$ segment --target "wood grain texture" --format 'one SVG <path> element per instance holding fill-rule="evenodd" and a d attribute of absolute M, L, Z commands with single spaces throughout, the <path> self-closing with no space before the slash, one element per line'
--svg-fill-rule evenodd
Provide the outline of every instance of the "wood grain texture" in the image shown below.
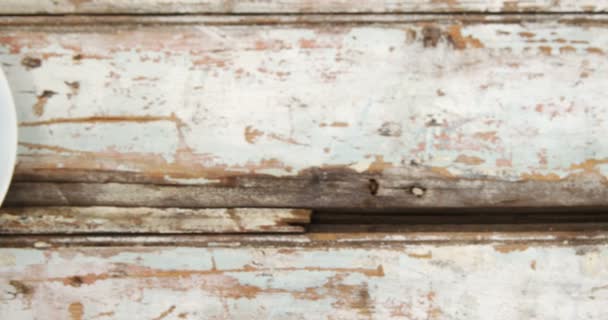
<path fill-rule="evenodd" d="M 606 286 L 608 282 L 607 244 L 554 246 L 498 243 L 474 244 L 465 246 L 445 244 L 394 245 L 370 248 L 347 246 L 338 248 L 277 246 L 196 248 L 146 247 L 88 247 L 34 249 L 28 248 L 0 248 L 0 316 L 5 319 L 31 319 L 40 317 L 58 319 L 132 319 L 135 313 L 139 319 L 239 319 L 243 318 L 286 319 L 532 319 L 602 319 L 606 317 L 605 301 L 608 297 Z"/>
<path fill-rule="evenodd" d="M 92 207 L 28 207 L 24 208 L 6 208 L 0 209 L 0 234 L 62 234 L 76 233 L 97 234 L 117 233 L 126 234 L 141 233 L 148 234 L 155 233 L 160 234 L 169 233 L 173 234 L 194 233 L 276 233 L 287 232 L 291 233 L 304 231 L 304 225 L 310 222 L 310 211 L 293 209 L 263 209 L 245 208 L 223 209 L 193 209 L 171 208 L 164 209 L 144 208 Z"/>
<path fill-rule="evenodd" d="M 606 205 L 608 156 L 606 92 L 608 23 L 600 17 L 560 16 L 352 16 L 128 17 L 0 18 L 0 62 L 8 75 L 19 110 L 20 144 L 16 176 L 17 181 L 85 182 L 86 194 L 73 185 L 35 185 L 43 189 L 32 191 L 32 200 L 50 204 L 113 205 L 109 199 L 116 199 L 116 205 L 147 206 L 147 201 L 165 206 L 201 205 L 208 206 L 330 207 L 529 206 Z M 48 189 L 70 191 L 50 201 Z M 12 204 L 25 199 L 13 191 Z M 109 192 L 112 188 L 135 193 Z M 147 186 L 130 186 L 134 183 L 154 184 Z M 124 183 L 103 186 L 100 182 Z"/>
<path fill-rule="evenodd" d="M 579 12 L 604 12 L 608 6 L 608 2 L 604 0 L 563 0 L 559 1 L 549 0 L 465 0 L 285 0 L 275 1 L 243 0 L 175 0 L 171 1 L 157 0 L 134 1 L 130 0 L 3 0 L 3 4 L 0 8 L 0 14 L 114 14 L 118 13 L 129 14 L 174 14 L 221 13 L 225 14 L 242 13 L 374 13 L 425 12 Z"/>
<path fill-rule="evenodd" d="M 573 180 L 560 182 L 502 182 L 479 180 L 446 180 L 429 177 L 420 177 L 416 179 L 400 179 L 392 176 L 373 179 L 381 186 L 375 194 L 370 193 L 370 180 L 361 175 L 327 175 L 322 173 L 293 179 L 232 179 L 229 184 L 189 185 L 164 185 L 105 183 L 13 182 L 4 203 L 9 206 L 140 206 L 144 204 L 151 207 L 268 207 L 272 208 L 293 207 L 316 209 L 331 209 L 344 208 L 377 209 L 464 208 L 488 208 L 597 207 L 606 206 L 608 191 L 601 182 Z M 424 193 L 419 196 L 411 192 L 413 188 L 423 188 Z"/>
<path fill-rule="evenodd" d="M 525 246 L 549 246 L 594 245 L 605 243 L 608 239 L 607 224 L 569 224 L 557 228 L 555 224 L 545 224 L 545 229 L 523 227 L 497 228 L 491 227 L 484 229 L 476 227 L 470 228 L 458 226 L 445 227 L 440 230 L 420 228 L 414 228 L 404 231 L 385 232 L 363 231 L 357 232 L 342 230 L 316 230 L 300 234 L 234 234 L 196 235 L 188 234 L 166 235 L 85 235 L 15 235 L 0 237 L 0 246 L 9 248 L 32 248 L 91 247 L 193 247 L 202 248 L 225 247 L 266 247 L 339 248 L 356 247 L 372 249 L 390 246 L 427 244 L 460 245 L 466 246 L 482 243 L 498 243 L 502 245 Z"/>

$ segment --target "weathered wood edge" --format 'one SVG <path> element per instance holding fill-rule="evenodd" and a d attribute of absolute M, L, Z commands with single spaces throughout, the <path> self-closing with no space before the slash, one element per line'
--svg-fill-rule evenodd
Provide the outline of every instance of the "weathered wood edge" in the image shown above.
<path fill-rule="evenodd" d="M 258 209 L 252 208 L 210 209 L 194 209 L 172 208 L 161 209 L 141 207 L 133 208 L 103 207 L 28 207 L 24 208 L 0 208 L 0 234 L 71 234 L 75 233 L 94 234 L 120 233 L 124 234 L 147 233 L 167 234 L 220 233 L 296 233 L 306 231 L 303 225 L 310 222 L 311 211 L 296 209 Z"/>
<path fill-rule="evenodd" d="M 98 0 L 81 1 L 67 0 L 5 0 L 4 6 L 0 8 L 0 14 L 118 14 L 122 13 L 135 14 L 181 14 L 204 13 L 226 14 L 245 13 L 282 13 L 287 14 L 310 13 L 360 13 L 375 12 L 379 13 L 416 12 L 536 12 L 540 11 L 553 12 L 573 11 L 586 13 L 606 11 L 608 4 L 604 1 L 589 1 L 571 0 L 553 1 L 547 0 L 525 1 L 512 1 L 506 0 L 487 2 L 471 0 L 447 1 L 425 0 L 401 1 L 378 0 L 366 1 L 303 1 L 299 0 L 285 1 L 232 1 L 228 0 L 210 1 L 187 1 L 183 0 L 173 1 L 152 0 L 142 4 L 136 1 Z"/>
<path fill-rule="evenodd" d="M 254 235 L 250 234 L 236 235 L 99 235 L 10 235 L 0 236 L 0 247 L 31 247 L 39 249 L 44 249 L 56 247 L 109 247 L 140 246 L 165 247 L 169 246 L 194 247 L 294 247 L 306 248 L 310 247 L 325 248 L 348 247 L 379 248 L 412 244 L 439 244 L 461 245 L 482 244 L 539 246 L 562 246 L 608 244 L 608 231 L 604 230 L 566 231 L 523 231 L 519 232 L 511 231 L 458 232 L 454 231 L 446 232 L 373 233 L 366 232 L 358 233 L 314 233 L 283 235 Z"/>
<path fill-rule="evenodd" d="M 83 15 L 39 16 L 0 16 L 0 27 L 6 27 L 15 26 L 28 28 L 45 26 L 50 28 L 59 29 L 71 26 L 81 26 L 85 28 L 110 28 L 127 25 L 137 26 L 148 25 L 191 25 L 196 24 L 215 25 L 283 25 L 334 24 L 362 24 L 425 23 L 447 23 L 458 22 L 465 25 L 469 23 L 510 23 L 533 22 L 556 22 L 580 25 L 602 23 L 608 23 L 608 14 L 584 14 L 560 13 L 548 14 L 544 13 L 524 14 L 517 13 L 496 15 L 490 14 L 422 14 L 411 13 L 399 14 L 371 14 L 351 14 L 331 15 L 321 14 L 287 15 L 272 14 L 264 15 L 259 14 L 243 15 L 209 15 L 203 14 L 182 16 L 160 15 L 137 16 L 129 15 L 112 15 L 90 16 Z"/>

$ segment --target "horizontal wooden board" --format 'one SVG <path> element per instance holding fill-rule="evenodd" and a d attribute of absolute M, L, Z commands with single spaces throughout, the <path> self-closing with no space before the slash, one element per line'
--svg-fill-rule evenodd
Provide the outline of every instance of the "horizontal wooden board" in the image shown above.
<path fill-rule="evenodd" d="M 226 14 L 239 13 L 387 13 L 410 12 L 604 12 L 608 6 L 608 2 L 604 0 L 504 0 L 380 0 L 293 0 L 270 1 L 250 0 L 175 0 L 171 1 L 159 0 L 134 1 L 115 0 L 3 0 L 3 4 L 0 8 L 0 14 L 114 14 L 118 13 L 127 14 L 153 14 L 222 13 Z"/>
<path fill-rule="evenodd" d="M 520 226 L 516 227 L 504 225 L 490 225 L 484 230 L 479 224 L 471 227 L 461 226 L 445 226 L 441 229 L 412 227 L 408 230 L 398 230 L 381 232 L 373 231 L 350 231 L 339 228 L 335 230 L 321 230 L 312 226 L 312 231 L 300 234 L 225 234 L 203 235 L 184 234 L 168 235 L 141 234 L 89 235 L 85 234 L 73 235 L 43 235 L 39 234 L 0 236 L 0 247 L 44 249 L 66 247 L 157 247 L 161 246 L 209 248 L 218 247 L 236 247 L 240 246 L 253 247 L 295 247 L 318 248 L 341 248 L 346 247 L 379 248 L 390 246 L 428 244 L 459 245 L 467 245 L 483 243 L 497 243 L 501 245 L 524 246 L 550 246 L 597 245 L 608 241 L 608 226 L 604 223 L 593 224 L 589 223 L 567 224 L 559 226 L 555 224 L 545 224 L 545 228 Z"/>
<path fill-rule="evenodd" d="M 151 207 L 276 207 L 293 207 L 317 209 L 355 208 L 360 209 L 405 209 L 409 212 L 424 208 L 509 208 L 576 207 L 603 207 L 607 204 L 608 190 L 603 183 L 595 181 L 573 180 L 558 182 L 527 181 L 523 182 L 503 182 L 479 180 L 448 180 L 425 177 L 414 179 L 401 179 L 392 177 L 367 179 L 364 175 L 327 175 L 320 173 L 297 178 L 263 179 L 259 178 L 229 180 L 229 184 L 191 185 L 163 185 L 108 183 L 14 182 L 6 195 L 5 206 L 140 206 L 144 204 Z M 376 183 L 380 186 L 374 194 L 370 190 Z M 418 196 L 414 190 L 422 190 Z"/>
<path fill-rule="evenodd" d="M 0 248 L 0 316 L 4 319 L 132 319 L 135 313 L 140 319 L 236 319 L 247 318 L 270 319 L 468 319 L 602 319 L 608 316 L 605 305 L 608 294 L 608 248 L 606 244 L 552 246 L 494 243 L 462 245 L 444 244 L 395 245 L 370 248 L 348 246 L 340 248 L 276 246 L 195 248 L 147 247 L 32 248 Z"/>
<path fill-rule="evenodd" d="M 101 234 L 114 233 L 170 233 L 174 234 L 193 233 L 260 233 L 303 232 L 305 224 L 310 223 L 310 210 L 284 209 L 265 209 L 243 208 L 221 209 L 192 209 L 174 208 L 160 209 L 139 207 L 135 208 L 101 207 L 26 207 L 24 208 L 0 208 L 0 234 L 50 234 L 73 233 Z"/>
<path fill-rule="evenodd" d="M 583 19 L 578 16 L 352 16 L 334 17 L 134 17 L 0 18 L 0 60 L 14 92 L 20 119 L 20 146 L 15 178 L 19 181 L 87 182 L 87 195 L 73 186 L 47 186 L 34 192 L 31 199 L 89 205 L 141 205 L 186 206 L 374 207 L 606 205 L 608 156 L 606 99 L 608 23 L 600 17 Z M 51 201 L 44 193 L 49 187 L 71 192 Z M 125 189 L 143 191 L 130 194 L 111 192 Z M 98 182 L 115 182 L 128 184 L 101 186 Z M 156 186 L 130 186 L 131 183 L 160 184 Z M 23 194 L 7 201 L 23 202 Z"/>

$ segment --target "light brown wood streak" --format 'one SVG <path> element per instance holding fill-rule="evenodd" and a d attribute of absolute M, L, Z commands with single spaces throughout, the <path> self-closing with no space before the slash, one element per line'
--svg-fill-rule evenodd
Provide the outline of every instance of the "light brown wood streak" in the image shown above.
<path fill-rule="evenodd" d="M 181 125 L 180 121 L 173 115 L 171 116 L 95 116 L 79 118 L 56 118 L 42 121 L 22 122 L 18 123 L 20 127 L 43 126 L 70 123 L 84 123 L 86 124 L 99 123 L 130 122 L 141 123 L 161 121 L 167 121 L 175 123 L 177 126 Z"/>
<path fill-rule="evenodd" d="M 81 302 L 74 302 L 69 305 L 68 308 L 70 314 L 71 320 L 82 320 L 83 318 L 84 308 Z"/>
<path fill-rule="evenodd" d="M 132 317 L 135 309 L 139 317 L 150 319 L 183 315 L 190 320 L 205 317 L 230 318 L 264 318 L 277 317 L 289 319 L 337 317 L 341 319 L 366 318 L 399 319 L 412 313 L 411 319 L 460 318 L 463 310 L 454 306 L 454 296 L 466 296 L 467 311 L 473 312 L 467 319 L 498 318 L 508 313 L 509 318 L 532 313 L 550 318 L 565 314 L 551 305 L 547 307 L 538 301 L 552 301 L 558 298 L 567 306 L 568 314 L 578 318 L 580 307 L 594 318 L 601 313 L 607 275 L 600 262 L 606 251 L 606 243 L 581 243 L 537 245 L 524 244 L 510 245 L 505 239 L 487 243 L 471 243 L 465 246 L 451 243 L 397 243 L 363 248 L 354 243 L 331 246 L 309 246 L 291 243 L 293 239 L 273 245 L 254 245 L 243 243 L 244 237 L 232 237 L 236 242 L 207 247 L 127 246 L 60 247 L 41 250 L 3 246 L 0 250 L 0 286 L 17 281 L 29 287 L 29 295 L 19 294 L 0 300 L 0 306 L 9 316 L 83 319 L 103 314 L 118 318 Z M 503 292 L 516 291 L 507 301 L 469 284 L 483 283 L 487 289 Z M 581 272 L 559 273 L 564 264 L 578 267 Z M 532 302 L 527 296 L 519 294 L 523 290 L 538 292 Z M 487 304 L 509 306 L 506 310 L 484 308 Z M 454 279 L 466 278 L 466 283 L 454 283 Z M 563 274 L 560 281 L 554 281 L 556 274 Z M 45 303 L 51 295 L 53 303 Z"/>
<path fill-rule="evenodd" d="M 152 320 L 161 320 L 165 318 L 175 310 L 175 305 L 172 305 L 170 308 L 165 311 L 161 313 L 158 317 L 157 317 Z"/>
<path fill-rule="evenodd" d="M 188 233 L 296 233 L 304 231 L 303 225 L 310 223 L 310 210 L 287 209 L 187 209 L 171 208 L 165 209 L 141 208 L 88 207 L 32 207 L 28 208 L 6 208 L 0 209 L 0 234 L 40 234 L 83 233 L 90 234 L 125 233 L 130 234 L 145 233 L 173 234 Z"/>
<path fill-rule="evenodd" d="M 148 278 L 180 278 L 197 276 L 216 275 L 227 275 L 239 273 L 243 273 L 258 272 L 262 273 L 267 272 L 296 272 L 300 271 L 313 272 L 331 272 L 349 274 L 360 274 L 369 277 L 384 277 L 384 272 L 383 268 L 380 264 L 375 268 L 338 268 L 310 267 L 298 268 L 292 267 L 282 268 L 278 267 L 274 268 L 258 268 L 247 265 L 240 269 L 210 270 L 155 270 L 144 267 L 135 268 L 118 273 L 88 274 L 81 274 L 64 278 L 47 278 L 46 281 L 59 282 L 74 287 L 79 287 L 83 285 L 89 285 L 110 279 L 128 279 L 139 278 L 143 279 Z M 261 289 L 244 294 L 253 297 L 261 292 Z M 27 282 L 36 282 L 37 278 L 27 279 Z M 235 292 L 234 295 L 238 296 L 238 290 L 243 288 L 234 288 Z M 504 253 L 510 252 L 506 250 Z M 502 252 L 498 249 L 495 250 Z"/>

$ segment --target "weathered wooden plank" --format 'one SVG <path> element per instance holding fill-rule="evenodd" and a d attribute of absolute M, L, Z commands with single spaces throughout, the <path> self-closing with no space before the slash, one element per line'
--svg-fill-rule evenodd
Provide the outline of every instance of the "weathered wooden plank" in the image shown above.
<path fill-rule="evenodd" d="M 606 74 L 607 22 L 600 18 L 582 19 L 578 16 L 357 16 L 339 17 L 288 17 L 58 18 L 52 20 L 35 18 L 1 18 L 0 59 L 11 83 L 20 115 L 20 147 L 15 179 L 23 181 L 49 181 L 150 183 L 164 186 L 83 185 L 88 192 L 140 188 L 143 194 L 83 193 L 74 186 L 43 186 L 43 190 L 63 188 L 74 193 L 58 199 L 52 204 L 113 205 L 107 202 L 115 196 L 118 205 L 152 205 L 174 206 L 193 205 L 234 206 L 323 207 L 348 206 L 370 207 L 606 205 L 608 146 L 606 140 Z M 13 192 L 12 204 L 24 200 Z M 181 189 L 170 185 L 197 185 Z"/>
<path fill-rule="evenodd" d="M 168 233 L 176 234 L 191 233 L 251 233 L 304 232 L 303 225 L 309 223 L 311 214 L 310 210 L 288 209 L 265 209 L 245 208 L 223 209 L 194 209 L 174 208 L 160 209 L 139 207 L 135 208 L 101 207 L 28 207 L 24 208 L 0 208 L 0 234 L 44 234 L 77 233 Z"/>
<path fill-rule="evenodd" d="M 250 319 L 514 319 L 603 319 L 607 317 L 608 249 L 607 244 L 555 246 L 530 246 L 523 244 L 482 243 L 462 246 L 445 244 L 397 245 L 371 248 L 349 247 L 288 247 L 280 246 L 196 248 L 134 247 L 51 248 L 44 250 L 21 248 L 0 248 L 0 316 L 4 319 L 52 318 L 57 319 L 132 319 L 135 313 L 140 319 Z"/>
<path fill-rule="evenodd" d="M 294 207 L 316 209 L 352 208 L 383 209 L 450 208 L 481 208 L 580 207 L 601 207 L 607 204 L 608 190 L 603 183 L 598 181 L 572 180 L 553 182 L 534 181 L 516 182 L 506 182 L 479 180 L 448 180 L 422 176 L 417 179 L 401 179 L 390 176 L 370 179 L 357 175 L 327 175 L 321 173 L 294 179 L 281 178 L 277 179 L 234 179 L 225 184 L 191 185 L 168 185 L 99 183 L 13 182 L 5 201 L 8 206 L 127 206 L 174 207 Z M 370 190 L 370 184 L 381 186 L 375 191 Z M 419 195 L 413 190 L 423 190 Z"/>
<path fill-rule="evenodd" d="M 574 12 L 578 11 L 587 12 L 604 12 L 608 6 L 608 2 L 604 0 L 496 0 L 489 1 L 481 0 L 311 0 L 292 0 L 270 1 L 248 0 L 176 0 L 170 1 L 158 0 L 136 1 L 114 0 L 4 0 L 0 10 L 0 14 L 115 14 L 119 13 L 142 14 L 228 13 L 379 13 L 420 12 Z"/>

